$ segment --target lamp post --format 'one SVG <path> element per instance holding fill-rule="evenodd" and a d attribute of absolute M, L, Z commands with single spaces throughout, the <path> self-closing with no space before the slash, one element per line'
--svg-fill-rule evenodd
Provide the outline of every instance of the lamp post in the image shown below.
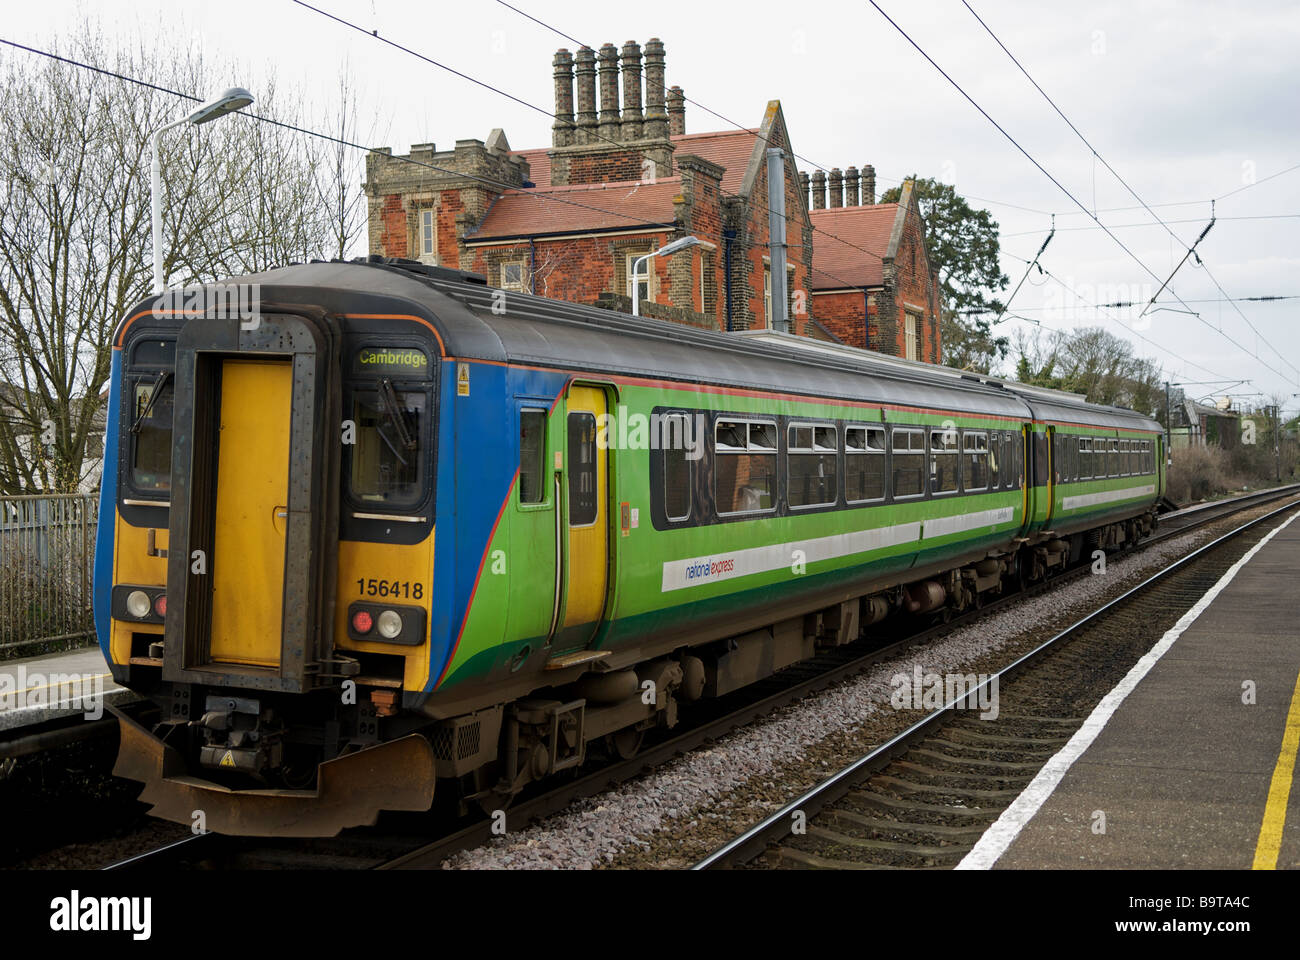
<path fill-rule="evenodd" d="M 151 135 L 152 158 L 150 184 L 151 190 L 153 271 L 153 285 L 155 294 L 163 292 L 165 279 L 163 271 L 160 151 L 160 136 L 168 130 L 184 124 L 200 125 L 223 116 L 243 109 L 254 102 L 254 97 L 244 88 L 234 87 L 206 102 L 184 117 L 165 125 Z"/>
<path fill-rule="evenodd" d="M 642 264 L 654 257 L 662 255 L 667 256 L 691 246 L 697 245 L 702 242 L 698 237 L 690 235 L 671 242 L 655 251 L 637 258 L 633 263 L 632 274 L 632 312 L 633 316 L 639 316 L 639 272 Z"/>

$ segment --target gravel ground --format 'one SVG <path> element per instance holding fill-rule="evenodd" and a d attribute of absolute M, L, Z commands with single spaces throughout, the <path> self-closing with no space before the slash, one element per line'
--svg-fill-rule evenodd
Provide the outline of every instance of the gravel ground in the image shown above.
<path fill-rule="evenodd" d="M 445 861 L 443 869 L 497 869 L 684 868 L 847 763 L 905 729 L 923 713 L 892 708 L 890 678 L 919 664 L 925 672 L 992 673 L 1175 558 L 1274 506 L 1258 508 L 1123 558 L 1111 558 L 1105 575 L 1085 576 L 879 664 L 864 673 L 722 738 L 712 748 L 697 750 L 621 787 L 579 802 L 568 811 Z"/>

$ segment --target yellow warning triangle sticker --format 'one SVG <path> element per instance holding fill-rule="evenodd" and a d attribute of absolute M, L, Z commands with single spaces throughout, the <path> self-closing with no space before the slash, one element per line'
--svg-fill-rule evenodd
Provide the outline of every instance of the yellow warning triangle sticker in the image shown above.
<path fill-rule="evenodd" d="M 234 767 L 235 763 L 232 752 L 233 751 L 227 750 L 223 756 L 219 764 L 220 767 Z"/>

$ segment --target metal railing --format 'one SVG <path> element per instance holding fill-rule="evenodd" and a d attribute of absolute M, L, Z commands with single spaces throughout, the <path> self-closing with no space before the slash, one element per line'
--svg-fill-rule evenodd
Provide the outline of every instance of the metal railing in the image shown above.
<path fill-rule="evenodd" d="M 0 659 L 21 647 L 62 642 L 67 648 L 81 645 L 94 637 L 92 610 L 92 565 L 99 502 L 96 494 L 48 495 L 0 496 Z"/>

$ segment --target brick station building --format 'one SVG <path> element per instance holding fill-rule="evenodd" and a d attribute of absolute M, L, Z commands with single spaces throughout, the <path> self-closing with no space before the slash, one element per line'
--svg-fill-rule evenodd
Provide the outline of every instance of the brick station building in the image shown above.
<path fill-rule="evenodd" d="M 813 228 L 839 233 L 838 210 L 824 211 L 809 194 L 809 178 L 798 173 L 780 101 L 769 101 L 758 128 L 687 134 L 683 91 L 666 85 L 663 42 L 653 38 L 646 43 L 558 51 L 553 60 L 555 119 L 550 147 L 515 150 L 499 128 L 485 140 L 458 140 L 450 151 L 419 143 L 403 158 L 386 149 L 369 155 L 366 183 L 371 254 L 409 258 L 482 273 L 493 286 L 630 312 L 633 284 L 638 285 L 642 314 L 722 331 L 771 327 L 767 149 L 783 149 L 790 333 L 907 355 L 902 323 L 877 318 L 924 303 L 918 334 L 928 360 L 938 358 L 937 303 L 900 289 L 927 268 L 919 219 L 906 216 L 897 241 L 869 230 L 874 257 L 843 244 L 823 255 L 821 248 L 836 241 Z M 689 234 L 703 241 L 674 255 L 651 258 L 634 276 L 635 259 Z M 841 294 L 845 281 L 862 287 L 855 302 Z M 872 296 L 871 342 L 863 310 Z M 851 216 L 843 230 L 863 234 Z"/>

